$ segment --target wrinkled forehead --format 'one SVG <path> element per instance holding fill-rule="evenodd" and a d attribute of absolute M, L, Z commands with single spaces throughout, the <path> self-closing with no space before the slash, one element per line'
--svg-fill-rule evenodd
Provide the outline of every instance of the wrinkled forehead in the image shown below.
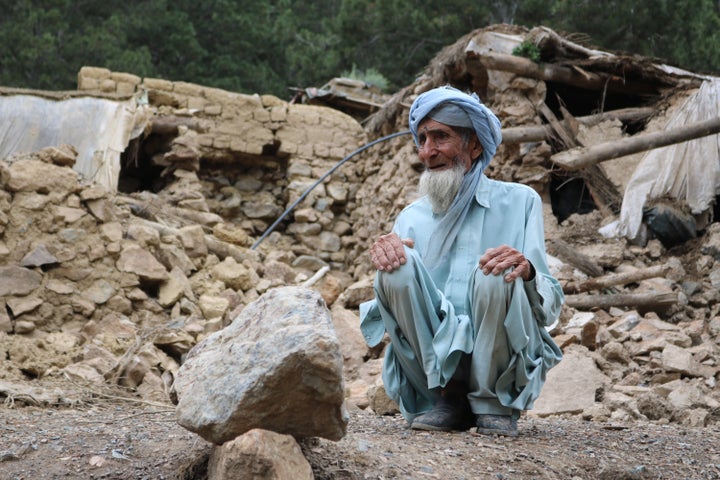
<path fill-rule="evenodd" d="M 436 120 L 429 117 L 425 117 L 418 125 L 418 133 L 434 130 L 452 130 L 453 126 L 444 123 Z"/>

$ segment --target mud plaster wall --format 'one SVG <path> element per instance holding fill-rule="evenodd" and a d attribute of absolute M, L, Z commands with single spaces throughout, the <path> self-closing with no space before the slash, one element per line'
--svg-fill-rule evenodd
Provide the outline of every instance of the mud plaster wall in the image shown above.
<path fill-rule="evenodd" d="M 250 236 L 248 242 L 258 238 L 278 217 L 312 185 L 341 160 L 367 141 L 363 127 L 352 117 L 331 108 L 288 103 L 274 96 L 241 94 L 189 83 L 150 78 L 93 67 L 83 67 L 78 74 L 78 89 L 82 91 L 137 95 L 154 109 L 154 122 L 159 124 L 170 119 L 178 125 L 176 136 L 167 145 L 151 153 L 151 163 L 164 169 L 162 174 L 171 180 L 174 168 L 196 171 L 201 183 L 197 187 L 206 201 L 186 202 L 182 205 L 221 214 L 225 220 L 243 228 Z M 283 242 L 297 255 L 314 255 L 335 267 L 344 268 L 345 255 L 340 250 L 354 241 L 348 216 L 354 207 L 354 198 L 362 178 L 353 163 L 347 163 L 315 188 L 276 229 L 278 233 L 263 242 Z"/>

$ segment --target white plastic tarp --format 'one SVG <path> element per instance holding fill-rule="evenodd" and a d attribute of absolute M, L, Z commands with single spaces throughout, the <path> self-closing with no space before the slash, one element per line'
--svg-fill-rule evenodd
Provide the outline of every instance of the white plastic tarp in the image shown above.
<path fill-rule="evenodd" d="M 37 96 L 23 94 L 19 95 L 0 96 L 0 160 L 13 154 L 34 152 L 47 147 L 68 144 L 74 146 L 79 153 L 74 169 L 88 179 L 103 186 L 110 191 L 116 191 L 120 172 L 120 154 L 126 149 L 130 140 L 138 136 L 146 126 L 150 116 L 146 105 L 140 105 L 135 98 L 120 101 L 90 97 L 83 97 L 55 100 Z"/>
<path fill-rule="evenodd" d="M 664 197 L 671 197 L 688 206 L 692 214 L 701 214 L 710 208 L 720 190 L 720 135 L 716 134 L 652 150 L 645 155 L 634 172 L 626 188 L 622 204 L 619 222 L 619 234 L 632 240 L 639 237 L 643 216 L 643 208 L 649 200 Z M 720 111 L 720 79 L 712 79 L 703 82 L 698 90 L 688 98 L 667 123 L 666 129 L 669 130 L 717 117 Z"/>

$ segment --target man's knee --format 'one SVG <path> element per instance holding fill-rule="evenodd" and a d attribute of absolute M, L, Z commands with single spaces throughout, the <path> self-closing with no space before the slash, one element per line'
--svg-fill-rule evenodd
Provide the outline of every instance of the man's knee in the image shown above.
<path fill-rule="evenodd" d="M 405 288 L 413 282 L 416 277 L 416 270 L 418 263 L 422 261 L 417 253 L 414 249 L 405 247 L 406 259 L 406 263 L 391 272 L 378 271 L 375 282 L 375 288 L 384 291 L 396 291 L 399 289 Z"/>
<path fill-rule="evenodd" d="M 513 291 L 514 283 L 509 283 L 504 280 L 504 273 L 499 275 L 485 274 L 478 266 L 473 273 L 472 297 L 474 301 L 489 302 L 495 302 L 502 301 L 507 302 Z"/>

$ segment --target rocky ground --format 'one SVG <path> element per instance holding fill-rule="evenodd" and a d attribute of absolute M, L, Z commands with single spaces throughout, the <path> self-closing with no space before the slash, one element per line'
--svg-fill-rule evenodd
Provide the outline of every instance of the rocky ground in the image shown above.
<path fill-rule="evenodd" d="M 669 247 L 656 238 L 642 245 L 599 233 L 616 215 L 557 208 L 577 205 L 581 197 L 557 200 L 557 190 L 578 178 L 559 178 L 549 158 L 559 139 L 502 147 L 487 176 L 531 185 L 543 196 L 546 237 L 553 272 L 568 293 L 566 307 L 551 333 L 566 357 L 553 371 L 534 410 L 521 419 L 519 438 L 482 437 L 473 432 L 433 433 L 410 431 L 391 405 L 381 405 L 382 387 L 378 382 L 382 350 L 368 350 L 358 328 L 357 304 L 372 297 L 368 244 L 388 229 L 394 215 L 416 195 L 413 145 L 405 138 L 396 139 L 351 162 L 318 187 L 258 249 L 249 248 L 286 207 L 338 161 L 368 140 L 368 131 L 350 117 L 322 107 L 289 104 L 273 97 L 244 95 L 96 69 L 82 69 L 81 91 L 100 85 L 147 89 L 154 115 L 149 135 L 131 146 L 137 156 L 125 158 L 121 193 L 78 177 L 72 166 L 80 159 L 75 148 L 61 145 L 0 160 L 0 479 L 204 479 L 212 446 L 177 424 L 171 399 L 174 376 L 192 346 L 231 323 L 245 307 L 274 287 L 312 283 L 331 310 L 343 357 L 346 400 L 350 415 L 347 435 L 338 442 L 308 437 L 299 443 L 317 479 L 710 479 L 720 478 L 720 392 L 720 227 L 717 206 L 705 214 L 694 238 Z M 542 81 L 494 75 L 487 101 L 503 116 L 504 126 L 540 124 L 535 105 L 551 93 Z M 617 120 L 578 131 L 585 145 L 624 138 L 628 126 Z M 604 175 L 623 186 L 638 158 L 609 162 Z M 374 134 L 403 130 L 407 122 L 389 110 L 379 118 Z M 423 89 L 452 82 L 436 75 L 408 89 L 391 104 L 398 106 Z M 461 60 L 444 56 L 433 71 Z M 649 122 L 648 130 L 661 128 L 661 117 Z"/>
<path fill-rule="evenodd" d="M 579 417 L 520 418 L 518 438 L 483 436 L 473 432 L 433 433 L 409 430 L 400 415 L 378 416 L 371 411 L 351 408 L 348 434 L 338 442 L 312 438 L 300 442 L 317 480 L 394 479 L 650 479 L 720 479 L 720 429 L 717 425 L 703 428 L 682 427 L 676 424 L 640 421 L 622 423 L 582 421 Z M 10 480 L 61 479 L 206 479 L 206 464 L 211 445 L 176 424 L 172 405 L 149 404 L 116 389 L 85 390 L 60 379 L 46 379 L 47 386 L 70 393 L 76 405 L 59 408 L 41 408 L 8 402 L 0 408 L 0 478 Z"/>

